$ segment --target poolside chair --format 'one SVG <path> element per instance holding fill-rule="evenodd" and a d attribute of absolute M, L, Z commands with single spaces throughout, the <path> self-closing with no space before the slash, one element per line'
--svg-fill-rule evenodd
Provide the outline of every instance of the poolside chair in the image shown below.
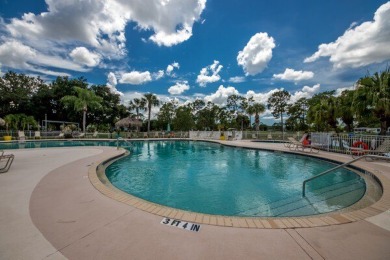
<path fill-rule="evenodd" d="M 148 138 L 148 133 L 146 131 L 143 135 L 143 138 Z"/>
<path fill-rule="evenodd" d="M 57 137 L 58 138 L 64 138 L 64 133 L 62 132 L 61 131 Z"/>
<path fill-rule="evenodd" d="M 267 136 L 268 141 L 269 140 L 273 140 L 272 134 L 270 132 Z"/>
<path fill-rule="evenodd" d="M 14 155 L 13 154 L 9 154 L 5 155 L 4 153 L 5 152 L 1 150 L 0 153 L 0 173 L 4 173 L 8 171 L 11 166 L 14 159 Z"/>
<path fill-rule="evenodd" d="M 353 158 L 363 155 L 367 154 L 378 155 L 388 157 L 390 157 L 390 140 L 386 139 L 388 140 L 384 140 L 375 150 L 365 150 L 361 148 L 353 147 L 350 148 L 351 154 Z"/>
<path fill-rule="evenodd" d="M 41 139 L 41 135 L 40 131 L 35 131 L 35 133 L 34 138 L 37 139 Z"/>
<path fill-rule="evenodd" d="M 202 132 L 198 130 L 196 134 L 193 138 L 200 138 L 201 133 Z"/>
<path fill-rule="evenodd" d="M 92 138 L 97 138 L 98 136 L 98 131 L 95 131 L 92 136 Z"/>
<path fill-rule="evenodd" d="M 293 137 L 288 137 L 288 139 L 287 137 L 288 141 L 284 143 L 284 145 L 285 147 L 290 149 L 291 147 L 295 146 L 296 142 L 297 143 L 299 142 Z"/>
<path fill-rule="evenodd" d="M 289 143 L 285 144 L 285 146 L 289 148 L 291 150 L 300 151 L 304 152 L 306 148 L 310 152 L 315 153 L 319 153 L 319 148 L 313 145 L 309 144 L 304 144 L 301 142 L 296 140 L 292 137 L 288 137 Z"/>
<path fill-rule="evenodd" d="M 25 137 L 24 131 L 18 131 L 18 139 L 20 140 L 24 140 L 22 141 L 26 140 L 26 135 Z"/>

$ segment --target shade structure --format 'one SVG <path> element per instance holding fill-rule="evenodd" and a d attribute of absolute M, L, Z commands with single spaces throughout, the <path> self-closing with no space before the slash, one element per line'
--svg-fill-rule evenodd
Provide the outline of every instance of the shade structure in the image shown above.
<path fill-rule="evenodd" d="M 126 117 L 116 122 L 115 125 L 117 128 L 120 127 L 128 127 L 126 128 L 133 126 L 142 126 L 142 121 L 138 119 L 135 119 L 130 117 Z"/>
<path fill-rule="evenodd" d="M 5 124 L 5 120 L 1 118 L 0 119 L 0 126 L 6 125 Z"/>

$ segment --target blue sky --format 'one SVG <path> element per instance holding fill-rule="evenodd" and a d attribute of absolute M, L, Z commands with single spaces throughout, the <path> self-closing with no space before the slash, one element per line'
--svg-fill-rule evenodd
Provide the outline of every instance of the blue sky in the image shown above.
<path fill-rule="evenodd" d="M 48 0 L 0 0 L 0 60 L 2 73 L 9 70 L 40 77 L 50 82 L 57 76 L 84 77 L 92 84 L 107 84 L 113 92 L 120 93 L 124 102 L 148 92 L 156 93 L 162 101 L 174 99 L 181 103 L 190 102 L 198 98 L 221 105 L 225 104 L 228 95 L 237 94 L 254 97 L 256 101 L 264 103 L 272 93 L 284 88 L 292 94 L 292 101 L 328 90 L 341 90 L 352 87 L 359 77 L 385 69 L 390 59 L 390 2 L 371 0 L 285 1 L 228 0 L 224 1 L 210 0 L 97 0 L 93 1 L 71 0 L 64 1 Z M 267 110 L 265 118 L 272 117 Z"/>

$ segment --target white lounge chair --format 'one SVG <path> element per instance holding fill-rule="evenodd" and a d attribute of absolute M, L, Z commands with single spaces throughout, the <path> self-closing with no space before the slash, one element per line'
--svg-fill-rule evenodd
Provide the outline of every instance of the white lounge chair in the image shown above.
<path fill-rule="evenodd" d="M 64 133 L 63 132 L 59 132 L 61 133 L 56 137 L 59 138 L 64 138 Z"/>
<path fill-rule="evenodd" d="M 26 135 L 25 137 L 24 131 L 18 131 L 18 139 L 21 140 L 26 140 Z"/>
<path fill-rule="evenodd" d="M 11 166 L 14 159 L 14 155 L 13 154 L 9 154 L 5 155 L 4 153 L 5 152 L 1 150 L 0 153 L 0 173 L 4 173 L 8 171 Z"/>
<path fill-rule="evenodd" d="M 390 140 L 385 140 L 374 150 L 366 150 L 361 148 L 353 147 L 350 148 L 351 154 L 353 158 L 363 155 L 368 154 L 384 156 L 390 157 Z"/>
<path fill-rule="evenodd" d="M 291 150 L 301 151 L 305 151 L 305 149 L 309 149 L 309 152 L 318 153 L 319 153 L 319 149 L 315 146 L 311 145 L 306 145 L 299 141 L 298 141 L 291 137 L 288 137 L 289 143 L 285 144 L 285 146 L 289 148 Z"/>
<path fill-rule="evenodd" d="M 35 133 L 34 138 L 37 139 L 41 139 L 41 136 L 40 131 L 35 131 Z"/>

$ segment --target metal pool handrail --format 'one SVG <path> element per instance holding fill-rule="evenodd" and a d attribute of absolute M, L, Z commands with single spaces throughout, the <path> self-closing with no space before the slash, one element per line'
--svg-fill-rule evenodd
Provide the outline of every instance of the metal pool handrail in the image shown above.
<path fill-rule="evenodd" d="M 302 192 L 302 196 L 305 197 L 305 195 L 306 183 L 312 180 L 322 176 L 337 169 L 344 167 L 363 158 L 369 158 L 385 160 L 390 160 L 390 157 L 380 156 L 376 155 L 372 155 L 368 154 L 369 155 L 364 155 L 360 157 L 354 159 L 350 161 L 325 171 L 317 175 L 307 179 L 303 181 Z"/>
<path fill-rule="evenodd" d="M 119 149 L 119 141 L 122 141 L 127 144 L 131 147 L 133 145 L 126 140 L 121 137 L 118 137 L 117 140 L 117 149 Z"/>

